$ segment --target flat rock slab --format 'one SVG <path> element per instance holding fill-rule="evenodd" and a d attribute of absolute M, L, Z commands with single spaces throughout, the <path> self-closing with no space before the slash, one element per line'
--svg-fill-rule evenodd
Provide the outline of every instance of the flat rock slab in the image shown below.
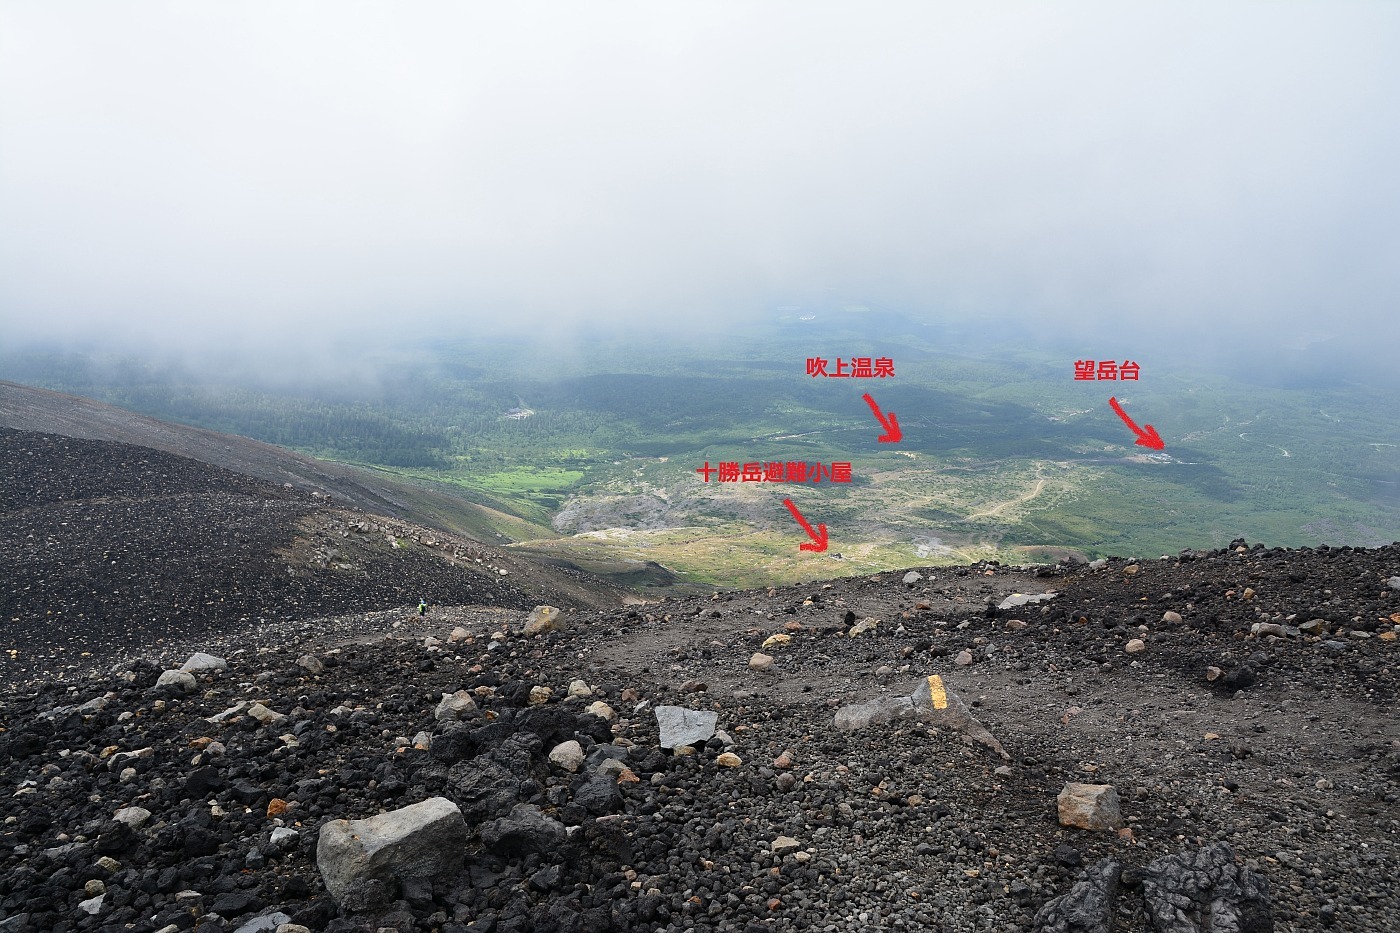
<path fill-rule="evenodd" d="M 279 910 L 266 913 L 246 922 L 237 928 L 233 933 L 275 933 L 282 925 L 292 923 L 292 918 L 287 914 Z"/>
<path fill-rule="evenodd" d="M 1005 610 L 1043 602 L 1054 598 L 1056 594 L 1052 591 L 1040 594 L 1031 595 L 1015 593 L 1002 600 L 998 606 L 998 610 Z"/>
<path fill-rule="evenodd" d="M 990 748 L 1006 761 L 1010 758 L 998 741 L 968 711 L 965 705 L 941 675 L 930 675 L 919 682 L 911 695 L 879 698 L 862 703 L 847 705 L 836 712 L 835 727 L 843 731 L 857 731 L 878 723 L 896 720 L 909 720 L 925 722 L 960 733 L 968 739 Z"/>
<path fill-rule="evenodd" d="M 434 797 L 417 804 L 361 820 L 334 820 L 322 826 L 317 847 L 317 865 L 333 898 L 343 907 L 355 910 L 367 905 L 357 904 L 357 890 L 377 881 L 387 886 L 391 881 L 429 878 L 462 869 L 469 832 L 457 805 L 445 797 Z"/>
<path fill-rule="evenodd" d="M 673 706 L 656 706 L 654 712 L 660 732 L 660 746 L 673 749 L 678 747 L 702 744 L 713 736 L 717 728 L 718 714 L 714 711 L 705 711 Z"/>

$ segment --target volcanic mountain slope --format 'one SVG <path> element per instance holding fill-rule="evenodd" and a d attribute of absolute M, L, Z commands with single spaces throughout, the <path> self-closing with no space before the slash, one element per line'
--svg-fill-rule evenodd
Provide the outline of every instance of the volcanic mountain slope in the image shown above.
<path fill-rule="evenodd" d="M 342 612 L 402 607 L 419 601 L 525 608 L 545 599 L 572 606 L 620 604 L 621 592 L 581 574 L 537 566 L 449 534 L 331 504 L 327 496 L 277 485 L 149 448 L 0 428 L 0 599 L 6 682 L 81 663 L 84 652 L 104 654 L 186 638 L 204 642 L 219 633 L 239 633 L 265 620 L 309 620 Z"/>
<path fill-rule="evenodd" d="M 132 444 L 195 460 L 277 484 L 290 483 L 299 490 L 319 492 L 336 503 L 489 542 L 503 542 L 506 538 L 498 529 L 519 529 L 528 523 L 462 497 L 466 493 L 458 488 L 452 494 L 431 486 L 401 482 L 371 470 L 340 463 L 317 460 L 274 445 L 243 437 L 157 420 L 90 399 L 0 380 L 0 426 L 21 430 L 54 433 L 76 438 Z M 526 527 L 521 533 L 537 534 Z"/>
<path fill-rule="evenodd" d="M 524 611 L 437 607 L 424 620 L 406 611 L 337 617 L 309 638 L 290 630 L 220 647 L 229 667 L 156 675 L 185 658 L 169 651 L 82 679 L 53 681 L 0 700 L 0 775 L 14 792 L 0 795 L 0 928 L 15 933 L 57 930 L 263 930 L 291 921 L 310 931 L 543 931 L 1151 931 L 1177 933 L 1400 929 L 1400 728 L 1395 719 L 1400 548 L 1284 551 L 1237 543 L 1228 550 L 1072 567 L 1009 568 L 986 564 L 565 613 L 562 630 L 527 636 Z M 339 823 L 430 801 L 463 821 L 451 837 L 411 836 L 421 847 L 375 871 L 318 860 L 318 840 L 372 829 Z M 956 718 L 931 713 L 838 729 L 837 712 L 875 697 L 932 696 L 933 677 L 995 736 L 1006 757 L 975 741 Z M 1098 830 L 1061 824 L 1056 797 L 1069 781 L 1116 787 L 1121 818 Z M 663 747 L 655 709 L 669 704 L 716 715 L 718 732 L 676 751 Z"/>

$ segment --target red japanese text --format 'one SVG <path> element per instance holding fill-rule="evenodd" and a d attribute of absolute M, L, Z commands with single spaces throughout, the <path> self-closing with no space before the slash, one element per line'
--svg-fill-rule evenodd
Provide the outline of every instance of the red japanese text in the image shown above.
<path fill-rule="evenodd" d="M 766 483 L 807 483 L 814 484 L 823 482 L 848 483 L 852 482 L 852 470 L 850 462 L 808 463 L 803 461 L 771 462 L 721 462 L 714 467 L 707 460 L 703 467 L 695 469 L 707 484 L 713 476 L 717 482 Z"/>
<path fill-rule="evenodd" d="M 886 378 L 895 376 L 892 358 L 853 358 L 849 359 L 837 358 L 834 362 L 820 357 L 806 359 L 806 371 L 808 376 L 834 378 Z"/>
<path fill-rule="evenodd" d="M 1114 361 L 1077 360 L 1074 364 L 1074 380 L 1079 381 L 1097 381 L 1104 380 L 1135 381 L 1139 380 L 1140 367 L 1135 361 L 1125 361 L 1120 364 Z"/>

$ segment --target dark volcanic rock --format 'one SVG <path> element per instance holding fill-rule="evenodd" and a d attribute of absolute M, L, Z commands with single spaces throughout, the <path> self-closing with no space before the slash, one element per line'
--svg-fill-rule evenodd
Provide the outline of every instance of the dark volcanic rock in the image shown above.
<path fill-rule="evenodd" d="M 1271 933 L 1275 928 L 1268 883 L 1264 878 L 1238 864 L 1234 853 L 1228 845 L 1220 843 L 1204 847 L 1195 852 L 1163 857 L 1150 863 L 1144 871 L 1143 892 L 1154 927 L 1160 933 L 1214 933 L 1219 930 L 1234 933 Z"/>
<path fill-rule="evenodd" d="M 536 807 L 522 803 L 513 808 L 509 815 L 486 823 L 481 829 L 482 842 L 490 849 L 508 856 L 539 855 L 554 852 L 564 842 L 566 835 L 564 827 L 555 820 L 545 815 Z"/>
<path fill-rule="evenodd" d="M 581 783 L 573 792 L 573 802 L 593 816 L 599 816 L 612 812 L 623 804 L 616 778 L 603 772 L 592 776 Z"/>
<path fill-rule="evenodd" d="M 1045 904 L 1037 914 L 1034 921 L 1034 930 L 1038 933 L 1111 933 L 1115 901 L 1118 895 L 1119 881 L 1123 866 L 1116 859 L 1104 859 L 1084 873 L 1084 877 L 1073 886 L 1068 893 Z"/>
<path fill-rule="evenodd" d="M 519 800 L 519 780 L 513 773 L 496 761 L 485 757 L 457 763 L 448 771 L 447 778 L 450 788 L 449 795 L 461 808 L 467 820 L 478 822 L 508 813 Z"/>

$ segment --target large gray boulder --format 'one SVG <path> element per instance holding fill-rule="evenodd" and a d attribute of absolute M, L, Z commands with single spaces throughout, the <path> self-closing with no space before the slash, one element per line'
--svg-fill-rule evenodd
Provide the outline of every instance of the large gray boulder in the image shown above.
<path fill-rule="evenodd" d="M 444 797 L 434 797 L 417 804 L 361 820 L 336 820 L 322 825 L 317 847 L 317 864 L 331 896 L 346 910 L 364 909 L 390 890 L 393 882 L 429 878 L 461 870 L 469 833 L 458 806 Z"/>
<path fill-rule="evenodd" d="M 704 711 L 672 706 L 656 706 L 654 712 L 660 732 L 660 745 L 664 748 L 678 748 L 684 746 L 705 744 L 714 734 L 717 726 L 718 714 L 714 711 Z"/>

